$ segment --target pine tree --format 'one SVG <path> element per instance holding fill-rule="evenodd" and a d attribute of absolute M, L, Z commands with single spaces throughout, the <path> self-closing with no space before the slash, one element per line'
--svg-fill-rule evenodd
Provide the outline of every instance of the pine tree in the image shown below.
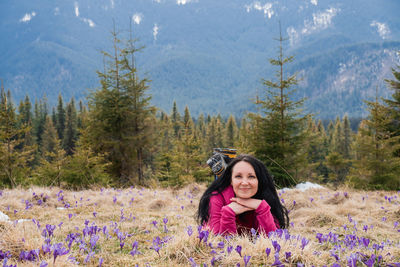
<path fill-rule="evenodd" d="M 389 125 L 393 122 L 390 115 L 390 109 L 378 102 L 377 96 L 375 102 L 370 101 L 366 101 L 369 112 L 369 118 L 361 123 L 353 147 L 354 147 L 355 157 L 349 180 L 351 184 L 357 187 L 372 189 L 381 189 L 400 190 L 400 178 L 398 174 L 400 173 L 400 159 L 393 154 L 400 148 L 399 141 L 400 137 L 395 135 L 389 129 Z"/>
<path fill-rule="evenodd" d="M 344 158 L 346 159 L 350 159 L 351 157 L 351 147 L 352 141 L 353 135 L 352 137 L 352 132 L 349 119 L 347 115 L 345 115 L 343 119 L 343 149 L 342 153 Z"/>
<path fill-rule="evenodd" d="M 72 155 L 75 147 L 75 144 L 78 138 L 77 117 L 74 98 L 72 98 L 70 102 L 67 106 L 66 111 L 65 124 L 62 142 L 62 146 L 64 150 L 65 150 L 67 155 Z"/>
<path fill-rule="evenodd" d="M 59 141 L 57 131 L 53 124 L 52 119 L 48 116 L 47 115 L 46 120 L 44 127 L 44 130 L 41 137 L 42 141 L 42 145 L 41 149 L 42 157 L 46 159 L 47 161 L 52 162 L 55 156 L 61 148 L 60 143 L 60 139 Z"/>
<path fill-rule="evenodd" d="M 389 86 L 394 92 L 392 95 L 391 99 L 384 99 L 385 102 L 389 109 L 389 114 L 391 118 L 391 122 L 388 126 L 388 130 L 395 136 L 399 136 L 400 134 L 400 64 L 396 69 L 392 68 L 392 73 L 394 77 L 394 79 L 387 79 L 385 80 Z M 394 152 L 397 157 L 400 157 L 400 150 Z M 398 53 L 400 56 L 400 51 Z"/>
<path fill-rule="evenodd" d="M 285 57 L 283 49 L 283 42 L 287 40 L 283 38 L 280 31 L 279 42 L 279 49 L 278 58 L 270 60 L 271 65 L 278 67 L 276 74 L 276 81 L 272 80 L 263 80 L 263 83 L 266 88 L 265 95 L 265 99 L 256 102 L 264 114 L 251 114 L 250 118 L 253 124 L 254 131 L 250 141 L 252 149 L 255 153 L 255 156 L 262 160 L 271 171 L 275 177 L 276 183 L 280 186 L 289 186 L 295 184 L 297 178 L 301 172 L 306 161 L 306 152 L 303 145 L 306 136 L 304 131 L 306 124 L 307 116 L 302 115 L 301 107 L 302 107 L 305 99 L 293 100 L 294 87 L 298 82 L 296 74 L 290 75 L 286 77 L 284 70 L 287 64 L 293 61 L 293 56 Z"/>
<path fill-rule="evenodd" d="M 338 153 L 342 155 L 343 155 L 343 129 L 342 124 L 339 117 L 337 117 L 335 121 L 335 124 L 331 142 L 331 147 L 330 151 Z"/>
<path fill-rule="evenodd" d="M 144 180 L 144 161 L 155 136 L 152 130 L 151 123 L 153 122 L 155 109 L 149 103 L 151 97 L 147 93 L 149 80 L 145 79 L 139 79 L 137 72 L 135 60 L 135 56 L 138 50 L 135 46 L 135 41 L 130 37 L 125 47 L 121 47 L 121 42 L 115 30 L 112 32 L 113 38 L 113 55 L 103 51 L 104 56 L 108 61 L 108 66 L 104 72 L 98 72 L 101 82 L 101 89 L 92 93 L 89 102 L 90 117 L 88 121 L 90 140 L 95 152 L 106 153 L 111 163 L 111 172 L 118 180 L 120 184 L 134 183 L 136 178 L 139 183 L 143 184 Z"/>
<path fill-rule="evenodd" d="M 209 171 L 203 164 L 203 156 L 201 150 L 200 140 L 198 138 L 194 130 L 194 124 L 188 108 L 186 106 L 184 115 L 183 126 L 179 134 L 180 138 L 175 139 L 174 148 L 171 157 L 171 178 L 170 182 L 175 185 L 183 185 L 195 181 L 199 182 L 204 180 L 208 175 Z"/>
<path fill-rule="evenodd" d="M 171 114 L 171 120 L 173 125 L 174 131 L 174 136 L 177 137 L 179 136 L 179 134 L 181 126 L 181 120 L 179 112 L 177 108 L 177 105 L 175 101 L 174 100 L 173 107 Z"/>
<path fill-rule="evenodd" d="M 2 83 L 0 95 L 0 183 L 3 185 L 14 187 L 19 184 L 24 183 L 29 173 L 29 170 L 26 165 L 32 160 L 33 149 L 28 146 L 22 146 L 24 139 L 23 137 L 29 129 L 23 126 L 19 128 L 15 112 L 15 109 L 11 101 L 10 93 L 5 94 L 3 85 Z"/>
<path fill-rule="evenodd" d="M 79 141 L 77 141 L 75 149 L 75 153 L 72 155 L 67 157 L 63 170 L 62 177 L 62 181 L 66 183 L 69 187 L 76 190 L 81 189 L 87 188 L 94 185 L 97 186 L 106 186 L 110 183 L 110 178 L 106 171 L 110 163 L 106 161 L 106 156 L 103 154 L 99 154 L 92 151 L 90 147 L 86 146 Z"/>
<path fill-rule="evenodd" d="M 63 101 L 61 94 L 59 94 L 58 99 L 57 111 L 56 116 L 56 122 L 55 126 L 57 130 L 59 140 L 63 140 L 64 136 L 65 126 L 66 120 L 66 116 Z"/>
<path fill-rule="evenodd" d="M 44 98 L 39 101 L 35 101 L 34 110 L 33 125 L 33 129 L 34 137 L 36 141 L 37 146 L 38 144 L 39 151 L 41 150 L 42 140 L 42 135 L 44 130 L 44 126 L 46 121 L 46 117 L 48 116 L 47 102 L 46 98 Z"/>
<path fill-rule="evenodd" d="M 225 142 L 226 146 L 230 148 L 234 148 L 235 146 L 236 140 L 237 142 L 238 130 L 237 125 L 235 119 L 231 114 L 228 119 L 226 128 L 225 137 Z"/>

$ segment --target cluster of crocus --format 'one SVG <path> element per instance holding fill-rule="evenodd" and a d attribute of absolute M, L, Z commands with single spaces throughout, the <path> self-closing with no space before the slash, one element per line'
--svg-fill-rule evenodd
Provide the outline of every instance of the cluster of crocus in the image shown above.
<path fill-rule="evenodd" d="M 17 205 L 7 204 L 3 205 L 11 214 L 14 209 L 14 218 L 18 216 L 25 218 L 37 213 L 37 209 L 54 208 L 50 203 L 59 202 L 64 207 L 56 210 L 65 220 L 60 222 L 40 216 L 31 219 L 38 231 L 38 237 L 42 236 L 44 240 L 40 248 L 24 248 L 12 254 L 0 250 L 0 261 L 6 267 L 10 261 L 46 266 L 52 261 L 54 266 L 61 263 L 59 257 L 65 256 L 64 260 L 71 264 L 81 264 L 101 266 L 110 263 L 110 257 L 127 256 L 126 260 L 141 262 L 149 261 L 146 266 L 162 264 L 166 257 L 173 259 L 166 253 L 175 249 L 167 249 L 175 235 L 184 234 L 187 240 L 199 242 L 189 242 L 189 250 L 192 245 L 197 248 L 201 248 L 201 255 L 197 254 L 198 250 L 190 251 L 187 257 L 188 263 L 193 266 L 201 266 L 195 261 L 203 261 L 202 266 L 216 266 L 228 263 L 233 266 L 258 266 L 268 262 L 268 266 L 311 266 L 310 262 L 324 258 L 331 266 L 397 266 L 398 257 L 397 252 L 400 245 L 397 236 L 381 238 L 376 232 L 384 225 L 387 230 L 396 235 L 400 232 L 399 221 L 393 220 L 393 208 L 400 206 L 398 194 L 385 196 L 381 195 L 377 202 L 380 215 L 376 223 L 358 216 L 356 212 L 341 214 L 340 224 L 328 227 L 314 228 L 307 225 L 306 221 L 292 220 L 290 231 L 279 229 L 266 237 L 258 234 L 255 229 L 251 229 L 246 239 L 216 236 L 202 227 L 197 228 L 198 235 L 193 235 L 194 228 L 187 222 L 194 212 L 195 205 L 190 205 L 197 199 L 190 193 L 172 195 L 172 206 L 165 209 L 176 214 L 158 215 L 137 212 L 142 208 L 135 203 L 143 204 L 143 200 L 149 196 L 153 198 L 163 195 L 160 191 L 154 192 L 143 188 L 136 190 L 132 188 L 127 190 L 113 189 L 101 189 L 98 194 L 109 200 L 104 202 L 111 204 L 113 208 L 104 208 L 102 201 L 97 201 L 93 191 L 89 197 L 79 192 L 74 193 L 58 191 L 56 199 L 49 198 L 44 194 L 33 194 L 33 199 L 24 200 Z M 356 193 L 338 192 L 328 193 L 328 197 L 322 194 L 305 194 L 304 199 L 293 200 L 289 190 L 280 193 L 282 202 L 289 206 L 291 216 L 298 216 L 302 207 L 319 206 L 323 202 L 351 201 Z M 358 202 L 374 199 L 370 194 L 358 195 Z M 111 248 L 114 255 L 103 257 L 104 253 L 109 253 Z M 111 218 L 106 223 L 103 218 Z"/>

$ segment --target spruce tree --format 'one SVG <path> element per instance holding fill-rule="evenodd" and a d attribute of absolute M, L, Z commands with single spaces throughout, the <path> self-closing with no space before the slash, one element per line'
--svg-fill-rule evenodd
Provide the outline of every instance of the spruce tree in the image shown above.
<path fill-rule="evenodd" d="M 400 136 L 397 136 L 389 130 L 389 126 L 392 122 L 389 108 L 381 104 L 376 96 L 375 102 L 367 101 L 369 115 L 368 119 L 363 121 L 360 125 L 357 136 L 353 145 L 354 149 L 355 157 L 349 181 L 353 186 L 362 188 L 373 189 L 381 189 L 400 190 L 400 158 L 393 154 L 400 149 L 399 140 Z"/>
<path fill-rule="evenodd" d="M 47 161 L 52 162 L 55 156 L 61 148 L 60 143 L 60 141 L 58 137 L 57 131 L 53 124 L 52 120 L 48 115 L 45 122 L 44 129 L 44 130 L 41 137 L 42 141 L 41 151 L 42 155 Z"/>
<path fill-rule="evenodd" d="M 29 169 L 26 165 L 32 160 L 33 148 L 24 144 L 24 137 L 29 130 L 29 128 L 23 125 L 18 125 L 18 121 L 16 116 L 15 109 L 11 101 L 10 93 L 6 94 L 3 85 L 2 83 L 0 95 L 0 185 L 15 187 L 19 184 L 26 182 L 26 178 L 29 173 Z"/>
<path fill-rule="evenodd" d="M 76 111 L 74 98 L 72 98 L 70 102 L 68 104 L 66 110 L 65 124 L 62 142 L 62 146 L 64 150 L 65 150 L 67 155 L 72 155 L 75 147 L 75 144 L 78 138 L 77 117 L 77 113 Z"/>
<path fill-rule="evenodd" d="M 186 107 L 184 115 L 183 125 L 179 134 L 180 138 L 175 139 L 174 147 L 172 155 L 171 168 L 172 175 L 171 176 L 171 183 L 175 185 L 183 185 L 195 181 L 199 182 L 204 180 L 208 175 L 208 169 L 203 165 L 204 161 L 201 149 L 200 141 L 194 130 L 194 123 L 190 115 L 188 107 Z"/>
<path fill-rule="evenodd" d="M 394 79 L 387 79 L 385 80 L 391 89 L 394 91 L 391 98 L 389 99 L 384 99 L 385 102 L 389 109 L 389 114 L 391 118 L 391 122 L 388 126 L 388 130 L 395 136 L 399 136 L 400 134 L 400 64 L 396 69 L 392 67 L 392 73 L 394 77 Z M 400 150 L 398 150 L 394 152 L 397 157 L 400 157 Z M 399 53 L 400 56 L 400 50 L 398 53 Z"/>
<path fill-rule="evenodd" d="M 227 147 L 231 148 L 235 148 L 236 140 L 237 142 L 238 130 L 237 125 L 234 117 L 232 116 L 234 115 L 230 115 L 228 119 L 225 134 L 225 143 Z"/>
<path fill-rule="evenodd" d="M 146 153 L 149 151 L 149 147 L 153 145 L 155 136 L 151 126 L 154 119 L 154 115 L 155 109 L 149 103 L 151 97 L 147 94 L 148 86 L 148 79 L 139 79 L 136 67 L 135 56 L 138 50 L 135 46 L 135 41 L 130 37 L 125 46 L 122 46 L 117 31 L 112 31 L 113 41 L 113 54 L 102 52 L 108 63 L 104 72 L 98 72 L 101 84 L 101 89 L 92 93 L 89 99 L 89 108 L 90 112 L 88 121 L 89 139 L 95 152 L 106 153 L 111 164 L 111 173 L 117 178 L 117 182 L 121 184 L 134 183 L 137 181 L 142 184 L 144 183 L 144 174 Z"/>
<path fill-rule="evenodd" d="M 55 126 L 57 130 L 59 140 L 63 140 L 64 136 L 65 126 L 66 120 L 66 116 L 63 101 L 61 94 L 59 94 L 58 99 L 57 111 L 56 116 L 56 122 Z"/>
<path fill-rule="evenodd" d="M 171 120 L 173 125 L 174 131 L 174 136 L 177 137 L 179 136 L 179 134 L 181 126 L 181 120 L 179 112 L 177 108 L 177 105 L 175 101 L 174 101 L 172 110 L 171 115 Z"/>
<path fill-rule="evenodd" d="M 250 118 L 253 124 L 254 131 L 251 140 L 251 150 L 255 151 L 255 156 L 262 160 L 271 171 L 275 177 L 275 181 L 280 186 L 287 186 L 294 185 L 301 172 L 306 161 L 306 152 L 303 145 L 306 136 L 305 131 L 307 116 L 303 115 L 301 109 L 304 103 L 304 99 L 294 100 L 293 94 L 296 90 L 294 87 L 298 84 L 297 74 L 288 75 L 284 72 L 287 65 L 293 61 L 293 56 L 285 57 L 284 52 L 283 44 L 287 39 L 283 38 L 280 31 L 279 42 L 279 50 L 277 59 L 271 59 L 270 64 L 279 69 L 276 72 L 276 79 L 272 80 L 263 80 L 263 84 L 266 88 L 264 98 L 256 102 L 262 112 L 261 114 L 250 114 Z"/>
<path fill-rule="evenodd" d="M 350 159 L 351 157 L 351 147 L 353 136 L 352 129 L 351 131 L 350 121 L 347 115 L 345 115 L 343 119 L 343 149 L 342 153 L 344 158 L 346 159 Z"/>

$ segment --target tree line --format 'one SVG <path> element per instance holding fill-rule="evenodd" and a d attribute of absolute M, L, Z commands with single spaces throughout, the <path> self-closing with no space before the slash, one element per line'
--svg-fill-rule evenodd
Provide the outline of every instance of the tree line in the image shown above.
<path fill-rule="evenodd" d="M 178 110 L 177 103 L 173 103 L 170 112 L 162 111 L 151 105 L 149 92 L 150 80 L 139 77 L 135 59 L 140 48 L 132 37 L 132 30 L 126 39 L 122 40 L 114 29 L 112 33 L 112 52 L 103 52 L 104 70 L 98 72 L 100 86 L 89 94 L 86 105 L 71 98 L 67 104 L 59 94 L 57 106 L 50 109 L 45 98 L 36 101 L 32 104 L 28 96 L 16 107 L 12 101 L 11 93 L 1 87 L 0 108 L 0 187 L 27 186 L 33 184 L 45 186 L 59 186 L 77 189 L 95 186 L 112 186 L 147 185 L 179 186 L 193 182 L 209 182 L 214 179 L 206 161 L 211 155 L 213 148 L 220 147 L 236 148 L 239 153 L 250 153 L 262 160 L 273 174 L 276 184 L 281 187 L 291 186 L 306 180 L 338 186 L 344 183 L 357 188 L 400 190 L 400 68 L 393 69 L 393 79 L 385 81 L 394 91 L 392 99 L 379 99 L 377 94 L 375 101 L 365 101 L 370 115 L 361 121 L 356 132 L 351 129 L 350 120 L 347 116 L 333 120 L 325 127 L 322 121 L 314 118 L 313 114 L 304 114 L 302 109 L 307 99 L 294 99 L 298 74 L 285 74 L 286 66 L 294 60 L 294 56 L 285 56 L 285 40 L 280 34 L 277 57 L 269 61 L 277 70 L 274 78 L 262 80 L 265 89 L 261 96 L 255 96 L 254 103 L 257 107 L 257 112 L 247 114 L 240 118 L 206 114 L 192 117 L 187 105 L 182 115 Z"/>

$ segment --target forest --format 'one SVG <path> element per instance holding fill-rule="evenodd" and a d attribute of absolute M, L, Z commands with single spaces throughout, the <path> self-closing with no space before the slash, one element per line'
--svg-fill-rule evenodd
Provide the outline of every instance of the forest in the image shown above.
<path fill-rule="evenodd" d="M 60 93 L 56 107 L 49 107 L 47 98 L 32 100 L 27 96 L 17 104 L 12 102 L 12 92 L 2 82 L 0 101 L 0 188 L 26 187 L 31 185 L 46 186 L 57 186 L 73 190 L 97 187 L 128 187 L 134 185 L 180 187 L 196 182 L 209 184 L 214 178 L 206 162 L 214 148 L 222 147 L 235 148 L 240 153 L 250 153 L 261 159 L 272 173 L 278 188 L 291 187 L 304 180 L 336 187 L 343 185 L 370 190 L 400 190 L 400 66 L 392 66 L 393 77 L 385 82 L 394 91 L 390 99 L 376 97 L 375 101 L 366 101 L 368 116 L 362 119 L 354 132 L 348 116 L 339 117 L 326 123 L 303 111 L 308 99 L 294 97 L 298 81 L 297 74 L 287 75 L 285 71 L 295 58 L 284 54 L 282 35 L 278 40 L 278 54 L 268 63 L 277 69 L 275 75 L 262 80 L 264 91 L 253 97 L 257 112 L 248 113 L 240 118 L 207 113 L 192 117 L 188 106 L 180 113 L 176 102 L 172 103 L 170 112 L 161 110 L 151 104 L 151 96 L 148 92 L 152 82 L 148 79 L 139 77 L 136 62 L 137 53 L 140 49 L 132 36 L 122 40 L 114 30 L 112 34 L 114 51 L 102 52 L 104 60 L 104 70 L 98 72 L 100 87 L 90 91 L 86 103 L 71 98 L 66 102 Z"/>

